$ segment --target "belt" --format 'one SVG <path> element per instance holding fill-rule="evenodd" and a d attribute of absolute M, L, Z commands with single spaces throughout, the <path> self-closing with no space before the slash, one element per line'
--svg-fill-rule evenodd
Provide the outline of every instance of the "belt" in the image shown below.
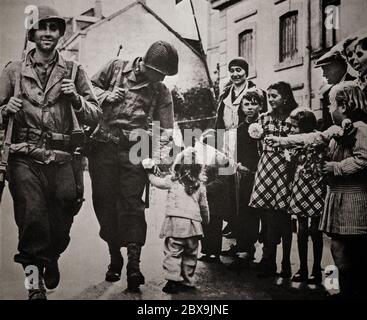
<path fill-rule="evenodd" d="M 52 131 L 43 131 L 38 129 L 30 128 L 18 128 L 15 138 L 15 143 L 20 143 L 24 142 L 41 147 L 45 145 L 49 149 L 66 150 L 69 148 L 70 136 L 65 134 L 50 132 Z"/>
<path fill-rule="evenodd" d="M 118 145 L 123 144 L 132 145 L 136 143 L 135 141 L 130 141 L 129 138 L 132 131 L 123 129 L 119 129 L 120 135 L 121 136 L 117 136 L 111 133 L 104 129 L 100 126 L 97 126 L 97 127 L 94 131 L 91 136 L 91 139 L 98 142 L 106 143 L 111 142 L 114 144 Z"/>

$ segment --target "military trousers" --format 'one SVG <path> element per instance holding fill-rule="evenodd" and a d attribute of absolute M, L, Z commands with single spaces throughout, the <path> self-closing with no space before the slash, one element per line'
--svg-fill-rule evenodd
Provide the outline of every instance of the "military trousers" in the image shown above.
<path fill-rule="evenodd" d="M 9 187 L 13 200 L 14 205 L 15 219 L 19 232 L 18 253 L 14 258 L 15 261 L 24 265 L 31 265 L 44 266 L 53 261 L 57 260 L 67 247 L 70 241 L 70 232 L 74 217 L 77 194 L 75 180 L 71 162 L 62 164 L 58 163 L 42 164 L 38 164 L 28 157 L 20 157 L 14 156 L 10 159 L 8 173 Z"/>
<path fill-rule="evenodd" d="M 147 227 L 145 219 L 145 203 L 142 198 L 145 187 L 148 180 L 147 175 L 141 163 L 135 164 L 130 161 L 128 148 L 111 142 L 93 142 L 89 158 L 89 168 L 92 184 L 92 196 L 94 208 L 100 227 L 100 237 L 104 240 L 112 247 L 125 247 L 130 243 L 134 243 L 142 246 L 145 244 Z"/>

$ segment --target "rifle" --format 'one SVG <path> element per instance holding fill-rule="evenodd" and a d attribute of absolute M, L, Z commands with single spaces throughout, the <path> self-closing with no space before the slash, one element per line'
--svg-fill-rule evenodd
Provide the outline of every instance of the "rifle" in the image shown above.
<path fill-rule="evenodd" d="M 5 132 L 5 137 L 2 148 L 1 152 L 0 169 L 0 204 L 1 201 L 5 185 L 6 176 L 8 164 L 8 160 L 10 152 L 11 144 L 12 133 L 13 131 L 14 117 L 12 114 L 8 119 L 7 128 Z M 13 95 L 18 96 L 20 92 L 20 78 L 17 77 L 15 81 L 14 91 Z M 22 61 L 25 59 L 28 41 L 28 33 L 26 32 L 22 54 Z"/>

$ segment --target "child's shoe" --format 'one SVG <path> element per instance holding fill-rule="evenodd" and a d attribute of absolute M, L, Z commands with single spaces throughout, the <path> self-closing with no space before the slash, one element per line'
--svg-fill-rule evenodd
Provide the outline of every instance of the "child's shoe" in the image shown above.
<path fill-rule="evenodd" d="M 301 270 L 301 269 L 292 277 L 291 281 L 294 282 L 298 283 L 305 282 L 308 280 L 308 275 L 307 271 Z"/>

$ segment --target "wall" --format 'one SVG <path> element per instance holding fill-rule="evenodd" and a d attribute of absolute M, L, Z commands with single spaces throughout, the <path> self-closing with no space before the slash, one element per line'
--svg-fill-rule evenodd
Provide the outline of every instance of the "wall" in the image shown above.
<path fill-rule="evenodd" d="M 307 88 L 307 34 L 308 22 L 311 27 L 311 41 L 312 53 L 322 50 L 322 35 L 321 6 L 319 0 L 310 0 L 311 14 L 307 20 L 307 0 L 244 0 L 229 7 L 210 15 L 212 20 L 212 28 L 209 37 L 209 60 L 212 68 L 219 61 L 221 69 L 221 86 L 228 81 L 228 74 L 227 65 L 231 58 L 238 55 L 238 34 L 249 27 L 254 28 L 256 33 L 255 56 L 256 72 L 250 76 L 258 86 L 266 89 L 270 83 L 282 80 L 288 81 L 296 89 L 294 93 L 299 104 L 307 106 L 308 96 L 311 95 L 312 101 L 312 108 L 317 111 L 320 107 L 319 89 L 324 83 L 320 69 L 313 69 L 317 56 L 311 60 L 311 93 Z M 298 34 L 299 44 L 299 58 L 294 65 L 279 65 L 279 16 L 291 10 L 299 10 Z M 367 1 L 363 0 L 342 0 L 340 25 L 342 38 L 366 26 L 365 17 L 367 11 Z"/>
<path fill-rule="evenodd" d="M 120 56 L 124 59 L 132 59 L 138 56 L 143 56 L 152 42 L 159 40 L 163 40 L 173 43 L 179 52 L 179 72 L 177 76 L 171 77 L 166 77 L 165 83 L 170 87 L 176 85 L 182 89 L 189 88 L 200 83 L 206 83 L 206 74 L 202 63 L 198 57 L 183 43 L 150 14 L 145 11 L 140 5 L 136 5 L 127 11 L 113 19 L 90 29 L 84 38 L 81 38 L 81 44 L 80 61 L 86 68 L 87 72 L 91 75 L 93 74 L 110 59 L 116 56 L 120 44 L 124 45 Z"/>

